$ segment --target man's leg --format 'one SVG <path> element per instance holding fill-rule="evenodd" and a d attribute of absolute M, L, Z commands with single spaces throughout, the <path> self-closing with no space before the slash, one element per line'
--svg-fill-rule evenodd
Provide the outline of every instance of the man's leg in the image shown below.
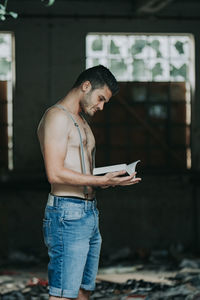
<path fill-rule="evenodd" d="M 101 240 L 97 232 L 94 233 L 94 227 L 97 221 L 94 217 L 94 210 L 93 212 L 94 203 L 92 202 L 87 203 L 85 200 L 69 201 L 60 197 L 59 199 L 59 203 L 62 208 L 52 216 L 53 210 L 46 211 L 46 219 L 51 221 L 51 224 L 48 249 L 50 260 L 48 267 L 49 284 L 50 300 L 66 300 L 70 299 L 84 300 L 88 300 L 90 295 L 90 291 L 94 290 L 100 249 L 99 248 Z M 64 204 L 68 204 L 68 208 L 63 207 Z M 45 227 L 49 229 L 49 225 Z M 91 246 L 91 250 L 89 251 L 90 246 Z"/>
<path fill-rule="evenodd" d="M 89 300 L 90 298 L 90 296 L 91 292 L 89 291 L 83 290 L 85 289 L 81 289 L 80 288 L 79 293 L 77 300 Z"/>
<path fill-rule="evenodd" d="M 50 296 L 49 299 L 50 300 L 73 300 L 74 299 L 75 300 L 75 298 L 66 298 L 54 296 Z M 76 297 L 76 299 L 77 299 L 77 298 Z"/>
<path fill-rule="evenodd" d="M 93 291 L 95 288 L 95 284 L 97 272 L 98 270 L 99 258 L 101 246 L 101 241 L 102 241 L 98 226 L 98 210 L 96 209 L 94 210 L 95 216 L 95 227 L 96 227 L 90 239 L 90 244 L 89 251 L 87 255 L 87 258 L 83 274 L 83 276 L 80 288 L 84 290 L 85 291 Z"/>
<path fill-rule="evenodd" d="M 50 300 L 71 299 L 77 299 L 78 297 L 80 287 L 89 249 L 89 241 L 94 225 L 94 218 L 91 213 L 88 217 L 84 210 L 85 206 L 85 200 L 74 200 L 74 202 L 67 201 L 68 198 L 63 198 L 59 197 L 59 202 L 61 206 L 65 204 L 69 206 L 66 209 L 62 207 L 55 215 L 55 220 L 52 220 L 51 225 L 51 236 L 49 250 L 50 261 L 48 265 L 49 288 Z M 56 226 L 53 228 L 54 222 Z"/>
<path fill-rule="evenodd" d="M 85 291 L 87 290 L 80 289 L 79 292 L 78 298 L 75 298 L 78 300 L 89 300 L 89 299 L 91 292 L 89 291 Z M 49 299 L 50 300 L 70 300 L 74 299 L 74 300 L 76 299 L 74 298 L 63 298 L 54 296 L 50 296 Z"/>

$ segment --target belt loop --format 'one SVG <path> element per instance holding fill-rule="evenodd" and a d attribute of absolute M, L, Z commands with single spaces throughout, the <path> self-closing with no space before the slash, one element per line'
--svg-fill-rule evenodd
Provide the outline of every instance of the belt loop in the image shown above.
<path fill-rule="evenodd" d="M 56 196 L 54 196 L 54 207 L 58 207 L 58 197 Z"/>
<path fill-rule="evenodd" d="M 53 195 L 49 193 L 48 198 L 47 205 L 50 206 L 54 206 L 54 196 Z"/>
<path fill-rule="evenodd" d="M 83 201 L 85 202 L 85 213 L 87 211 L 88 203 L 88 201 L 87 200 Z"/>

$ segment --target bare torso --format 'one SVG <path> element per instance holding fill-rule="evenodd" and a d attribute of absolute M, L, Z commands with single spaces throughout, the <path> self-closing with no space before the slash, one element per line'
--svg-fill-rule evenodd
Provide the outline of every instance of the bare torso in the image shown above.
<path fill-rule="evenodd" d="M 81 160 L 80 139 L 79 134 L 77 128 L 74 124 L 68 113 L 57 107 L 51 107 L 49 110 L 59 110 L 61 114 L 65 113 L 68 123 L 70 127 L 68 136 L 66 136 L 67 142 L 67 146 L 66 153 L 64 161 L 64 167 L 78 172 L 83 173 L 82 169 Z M 95 146 L 95 140 L 92 132 L 88 124 L 81 116 L 70 113 L 74 120 L 78 123 L 81 134 L 83 145 L 86 174 L 92 174 L 93 165 L 92 156 Z M 85 198 L 83 186 L 75 186 L 64 184 L 59 184 L 51 184 L 51 193 L 55 195 L 62 196 L 74 196 L 78 197 Z M 48 114 L 48 110 L 47 110 L 42 119 L 39 125 L 38 130 L 38 134 L 40 142 L 42 152 L 43 154 L 43 141 L 45 121 L 46 121 L 45 115 Z M 92 199 L 95 195 L 95 191 L 92 187 L 88 186 L 88 199 Z"/>

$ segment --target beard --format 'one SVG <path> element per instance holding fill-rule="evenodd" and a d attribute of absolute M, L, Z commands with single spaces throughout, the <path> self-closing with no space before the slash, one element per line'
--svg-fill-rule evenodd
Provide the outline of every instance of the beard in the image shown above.
<path fill-rule="evenodd" d="M 94 115 L 94 111 L 90 109 L 92 108 L 91 97 L 92 91 L 90 91 L 87 95 L 86 93 L 82 99 L 81 98 L 80 104 L 81 110 L 86 114 L 90 116 L 93 116 Z"/>

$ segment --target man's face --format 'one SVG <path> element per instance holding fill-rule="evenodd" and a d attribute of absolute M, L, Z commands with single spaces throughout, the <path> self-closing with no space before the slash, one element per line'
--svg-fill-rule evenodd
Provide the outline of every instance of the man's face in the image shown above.
<path fill-rule="evenodd" d="M 93 116 L 97 110 L 103 110 L 104 104 L 108 102 L 112 95 L 112 94 L 110 90 L 107 86 L 108 85 L 104 85 L 103 87 L 92 90 L 91 89 L 87 92 L 84 95 L 80 102 L 80 105 L 83 111 L 90 116 Z"/>

